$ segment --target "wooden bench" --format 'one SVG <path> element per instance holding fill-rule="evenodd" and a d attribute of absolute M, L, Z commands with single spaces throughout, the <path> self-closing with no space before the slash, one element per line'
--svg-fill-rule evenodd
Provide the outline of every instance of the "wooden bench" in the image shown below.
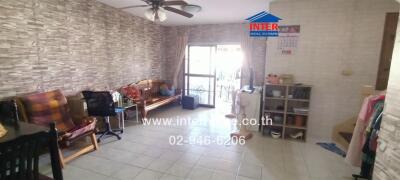
<path fill-rule="evenodd" d="M 127 96 L 123 90 L 122 89 L 122 94 L 123 94 L 131 100 L 138 104 L 139 111 L 141 112 L 141 115 L 143 119 L 148 117 L 147 116 L 148 112 L 164 105 L 174 102 L 180 102 L 181 100 L 181 90 L 176 88 L 175 95 L 169 96 L 162 96 L 160 92 L 160 86 L 166 83 L 160 80 L 143 80 L 136 83 L 131 84 L 122 88 L 132 88 L 136 89 L 140 92 L 138 96 L 140 97 L 137 97 Z"/>

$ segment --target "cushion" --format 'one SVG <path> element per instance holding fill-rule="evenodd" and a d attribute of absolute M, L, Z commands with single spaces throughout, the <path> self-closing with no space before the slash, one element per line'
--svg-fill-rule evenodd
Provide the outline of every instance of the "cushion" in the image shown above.
<path fill-rule="evenodd" d="M 81 124 L 84 119 L 88 116 L 86 112 L 85 111 L 85 101 L 81 93 L 78 93 L 78 94 L 66 97 L 70 116 L 75 124 Z"/>
<path fill-rule="evenodd" d="M 175 88 L 173 87 L 169 88 L 167 84 L 164 84 L 160 85 L 160 94 L 163 96 L 174 96 L 175 94 Z"/>
<path fill-rule="evenodd" d="M 51 122 L 55 122 L 57 129 L 62 132 L 67 132 L 74 128 L 74 124 L 69 114 L 69 110 L 67 105 L 67 101 L 65 97 L 60 90 L 55 90 L 53 91 L 33 94 L 22 97 L 22 101 L 23 101 L 29 122 L 41 125 L 47 126 Z"/>
<path fill-rule="evenodd" d="M 121 92 L 122 94 L 130 99 L 135 100 L 140 99 L 141 95 L 140 89 L 137 87 L 133 85 L 129 85 L 131 86 L 126 86 L 121 88 Z"/>
<path fill-rule="evenodd" d="M 70 130 L 66 133 L 63 136 L 63 138 L 69 139 L 73 139 L 78 136 L 90 131 L 94 130 L 96 127 L 96 120 L 92 119 L 89 119 L 89 120 L 77 126 Z"/>

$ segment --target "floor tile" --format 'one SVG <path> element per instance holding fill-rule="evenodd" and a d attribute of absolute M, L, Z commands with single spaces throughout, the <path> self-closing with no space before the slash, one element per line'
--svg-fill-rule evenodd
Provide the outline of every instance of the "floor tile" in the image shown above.
<path fill-rule="evenodd" d="M 97 157 L 89 156 L 84 156 L 71 162 L 71 164 L 77 167 L 84 169 L 90 170 L 94 172 L 108 176 L 109 176 L 117 171 L 123 167 L 123 164 L 118 162 L 105 159 Z"/>
<path fill-rule="evenodd" d="M 165 150 L 166 149 L 154 148 L 150 148 L 146 149 L 143 153 L 145 155 L 152 157 L 157 158 L 161 156 Z"/>
<path fill-rule="evenodd" d="M 79 179 L 84 176 L 87 180 L 97 179 L 101 180 L 106 179 L 133 180 L 160 179 L 194 180 L 199 179 L 203 180 L 216 179 L 269 180 L 351 180 L 351 174 L 358 172 L 360 168 L 354 168 L 346 164 L 343 158 L 323 149 L 312 143 L 301 143 L 267 138 L 255 132 L 252 138 L 246 141 L 246 145 L 221 145 L 213 143 L 208 145 L 193 145 L 185 144 L 181 146 L 173 146 L 169 144 L 168 137 L 181 135 L 187 138 L 191 136 L 229 137 L 229 133 L 236 130 L 236 126 L 232 124 L 234 121 L 224 118 L 226 111 L 218 109 L 201 108 L 191 111 L 183 110 L 178 105 L 155 110 L 150 113 L 149 117 L 177 117 L 190 118 L 198 123 L 186 126 L 157 126 L 151 125 L 145 126 L 141 124 L 126 122 L 126 128 L 121 140 L 110 138 L 101 142 L 99 151 L 92 152 L 79 157 L 68 164 L 64 170 L 65 179 Z M 48 157 L 41 159 L 40 170 L 46 174 L 52 174 Z"/>
<path fill-rule="evenodd" d="M 161 154 L 160 159 L 170 160 L 172 161 L 176 161 L 182 157 L 182 156 L 186 153 L 177 151 L 173 151 L 169 150 L 171 151 L 166 151 Z"/>
<path fill-rule="evenodd" d="M 211 180 L 232 180 L 236 178 L 236 174 L 229 173 L 221 171 L 217 171 L 213 173 Z"/>
<path fill-rule="evenodd" d="M 241 176 L 250 178 L 255 179 L 261 179 L 262 169 L 262 167 L 258 165 L 255 165 L 247 163 L 242 163 L 239 168 L 239 172 L 238 175 Z"/>
<path fill-rule="evenodd" d="M 236 180 L 258 180 L 256 179 L 255 179 L 247 177 L 242 176 L 238 176 Z M 289 180 L 289 179 L 288 178 L 288 180 Z"/>
<path fill-rule="evenodd" d="M 213 174 L 213 170 L 197 166 L 193 168 L 187 177 L 187 179 L 194 180 L 209 180 L 211 179 Z"/>
<path fill-rule="evenodd" d="M 125 180 L 131 180 L 135 178 L 143 169 L 142 168 L 126 165 L 111 175 L 111 177 L 116 178 L 114 179 Z"/>
<path fill-rule="evenodd" d="M 162 180 L 185 180 L 185 179 L 181 177 L 175 176 L 169 174 L 165 174 L 159 179 Z"/>
<path fill-rule="evenodd" d="M 179 158 L 176 162 L 179 163 L 189 164 L 193 165 L 197 163 L 201 156 L 200 154 L 194 154 L 189 152 L 187 153 L 186 153 Z"/>
<path fill-rule="evenodd" d="M 189 173 L 191 171 L 192 167 L 191 165 L 179 163 L 176 163 L 168 169 L 167 172 L 169 174 L 181 177 L 186 177 Z"/>
<path fill-rule="evenodd" d="M 148 170 L 146 169 L 142 171 L 132 180 L 157 180 L 161 178 L 163 174 L 159 172 Z"/>
<path fill-rule="evenodd" d="M 109 177 L 92 171 L 76 167 L 69 165 L 63 169 L 63 178 L 67 180 L 72 179 L 70 180 L 78 179 L 82 179 L 82 177 L 85 177 L 85 180 L 105 180 L 109 179 Z"/>
<path fill-rule="evenodd" d="M 161 172 L 167 172 L 168 169 L 171 168 L 174 163 L 174 161 L 167 160 L 161 159 L 156 159 L 146 168 L 148 169 Z"/>
<path fill-rule="evenodd" d="M 141 156 L 136 157 L 138 158 L 133 159 L 129 162 L 127 162 L 131 165 L 140 167 L 145 168 L 149 166 L 151 164 L 149 163 L 155 162 L 153 161 L 157 158 L 148 157 L 150 156 L 141 155 Z"/>

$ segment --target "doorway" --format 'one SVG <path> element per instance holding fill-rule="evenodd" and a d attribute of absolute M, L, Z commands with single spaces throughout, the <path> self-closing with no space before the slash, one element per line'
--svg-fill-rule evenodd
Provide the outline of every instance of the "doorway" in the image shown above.
<path fill-rule="evenodd" d="M 231 107 L 233 97 L 235 94 L 234 92 L 239 89 L 240 89 L 241 85 L 241 71 L 243 55 L 242 56 L 241 46 L 238 44 L 230 44 L 228 45 L 217 45 L 216 60 L 216 70 L 217 74 L 216 79 L 216 100 L 217 106 L 226 107 Z"/>
<path fill-rule="evenodd" d="M 196 45 L 189 45 L 186 52 L 184 78 L 184 95 L 194 95 L 199 97 L 199 105 L 204 106 L 211 107 L 215 107 L 215 97 L 216 75 L 215 64 L 216 50 L 216 46 L 212 45 L 206 45 L 202 46 Z"/>
<path fill-rule="evenodd" d="M 389 76 L 392 57 L 393 50 L 395 41 L 397 26 L 399 15 L 399 13 L 387 13 L 386 16 L 385 22 L 383 39 L 382 43 L 380 59 L 377 78 L 376 83 L 376 90 L 386 90 L 387 88 Z"/>
<path fill-rule="evenodd" d="M 195 95 L 199 97 L 199 103 L 201 106 L 212 107 L 218 106 L 219 107 L 226 107 L 230 108 L 231 106 L 234 90 L 240 89 L 241 69 L 243 56 L 239 44 L 223 44 L 219 45 L 189 45 L 186 52 L 184 77 L 184 95 Z"/>

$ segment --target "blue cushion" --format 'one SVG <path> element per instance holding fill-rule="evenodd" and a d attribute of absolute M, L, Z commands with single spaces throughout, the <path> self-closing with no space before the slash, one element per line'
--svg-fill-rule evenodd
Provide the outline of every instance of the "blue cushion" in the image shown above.
<path fill-rule="evenodd" d="M 160 94 L 163 96 L 174 96 L 175 94 L 175 88 L 173 87 L 172 86 L 171 90 L 162 88 L 160 90 Z"/>

